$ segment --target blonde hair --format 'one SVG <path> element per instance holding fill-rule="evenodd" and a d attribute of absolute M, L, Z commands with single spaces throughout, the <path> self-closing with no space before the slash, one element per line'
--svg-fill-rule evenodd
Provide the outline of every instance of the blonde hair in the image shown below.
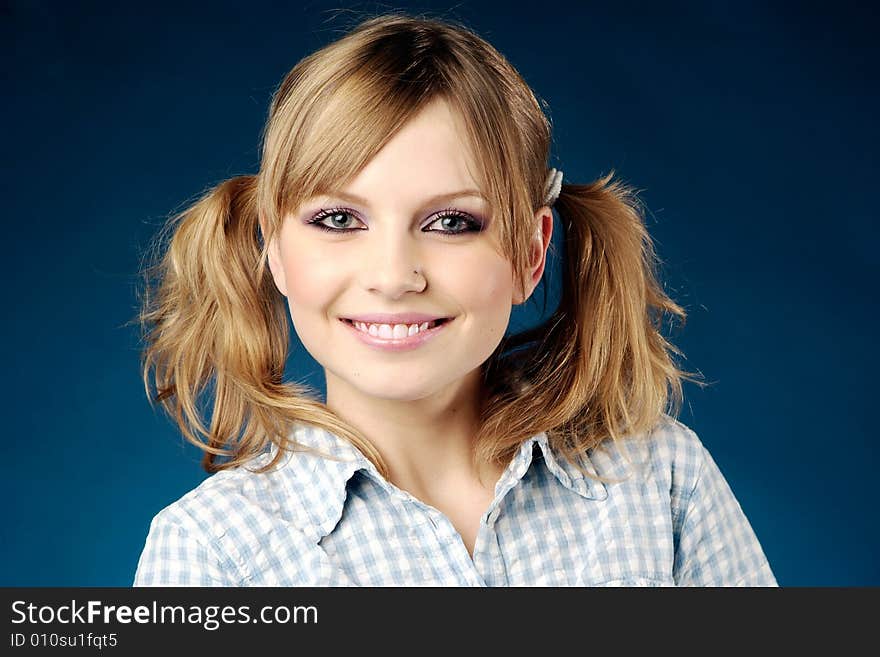
<path fill-rule="evenodd" d="M 174 418 L 186 439 L 204 450 L 202 466 L 209 472 L 239 466 L 274 443 L 282 449 L 259 473 L 275 465 L 284 449 L 302 449 L 289 438 L 293 422 L 316 425 L 350 441 L 387 477 L 388 471 L 380 455 L 361 432 L 333 412 L 305 385 L 282 381 L 289 345 L 287 307 L 267 268 L 267 247 L 283 218 L 307 199 L 347 182 L 425 105 L 438 97 L 449 103 L 469 138 L 482 189 L 501 225 L 501 246 L 524 284 L 535 210 L 541 206 L 550 144 L 550 125 L 530 87 L 500 53 L 463 24 L 394 12 L 365 20 L 345 35 L 298 62 L 274 93 L 264 134 L 260 173 L 239 176 L 218 184 L 187 209 L 171 218 L 154 244 L 154 263 L 147 267 L 140 319 L 145 341 L 141 370 L 147 395 Z M 559 308 L 538 328 L 504 338 L 483 368 L 482 423 L 475 441 L 474 461 L 506 462 L 525 438 L 546 431 L 551 444 L 571 461 L 609 437 L 614 440 L 652 428 L 666 411 L 677 415 L 682 399 L 681 380 L 693 375 L 678 369 L 672 355 L 681 353 L 660 335 L 665 314 L 685 320 L 685 312 L 664 293 L 656 278 L 657 260 L 634 193 L 608 175 L 588 185 L 564 184 L 555 208 L 565 229 L 562 296 Z M 198 403 L 206 396 L 214 401 L 209 427 L 204 423 Z"/>

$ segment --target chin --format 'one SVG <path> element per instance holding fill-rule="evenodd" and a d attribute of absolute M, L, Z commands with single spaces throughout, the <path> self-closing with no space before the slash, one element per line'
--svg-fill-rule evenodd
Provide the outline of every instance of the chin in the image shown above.
<path fill-rule="evenodd" d="M 417 376 L 412 373 L 406 374 L 402 372 L 393 373 L 389 372 L 389 376 L 376 376 L 376 371 L 372 377 L 368 377 L 365 372 L 361 371 L 354 376 L 348 376 L 341 378 L 352 393 L 379 400 L 394 401 L 416 401 L 430 397 L 444 389 L 441 380 L 435 376 Z"/>
<path fill-rule="evenodd" d="M 412 401 L 416 401 L 426 398 L 432 394 L 433 390 L 426 388 L 396 385 L 397 386 L 383 386 L 359 386 L 358 388 L 362 394 L 370 397 L 387 401 L 397 401 L 401 402 Z"/>

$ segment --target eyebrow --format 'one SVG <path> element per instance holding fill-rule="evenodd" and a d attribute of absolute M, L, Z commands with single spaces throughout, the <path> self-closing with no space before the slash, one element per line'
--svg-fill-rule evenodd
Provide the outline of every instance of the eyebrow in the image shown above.
<path fill-rule="evenodd" d="M 488 202 L 488 199 L 485 198 L 480 191 L 472 189 L 467 189 L 458 191 L 440 194 L 425 199 L 424 204 L 430 205 L 451 200 L 457 198 L 465 197 L 469 196 L 476 197 Z M 329 190 L 324 195 L 330 197 L 337 197 L 349 202 L 360 204 L 364 206 L 369 206 L 369 202 L 365 199 L 357 195 L 345 192 L 341 190 Z"/>

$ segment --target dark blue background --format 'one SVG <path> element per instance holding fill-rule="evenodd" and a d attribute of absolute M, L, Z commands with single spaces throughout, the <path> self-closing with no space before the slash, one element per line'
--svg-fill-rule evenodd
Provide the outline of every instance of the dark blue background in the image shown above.
<path fill-rule="evenodd" d="M 565 3 L 461 2 L 448 15 L 466 21 L 506 55 L 549 106 L 554 126 L 553 160 L 570 182 L 587 182 L 611 168 L 642 190 L 668 290 L 689 312 L 689 321 L 672 339 L 713 385 L 703 390 L 688 384 L 681 419 L 701 435 L 736 493 L 782 585 L 880 585 L 876 438 L 871 423 L 876 371 L 877 192 L 878 163 L 877 20 L 865 10 L 839 2 L 824 6 L 759 2 Z M 183 444 L 172 422 L 148 406 L 139 374 L 139 335 L 134 325 L 140 256 L 163 220 L 206 187 L 233 175 L 257 172 L 259 138 L 273 88 L 299 59 L 335 37 L 354 19 L 348 12 L 333 20 L 335 3 L 250 2 L 151 4 L 132 10 L 112 3 L 4 2 L 2 6 L 3 266 L 5 320 L 2 324 L 4 513 L 0 585 L 129 585 L 153 514 L 203 480 L 196 449 Z M 288 376 L 323 383 L 320 372 L 300 347 Z M 441 13 L 454 3 L 422 3 L 417 8 Z"/>

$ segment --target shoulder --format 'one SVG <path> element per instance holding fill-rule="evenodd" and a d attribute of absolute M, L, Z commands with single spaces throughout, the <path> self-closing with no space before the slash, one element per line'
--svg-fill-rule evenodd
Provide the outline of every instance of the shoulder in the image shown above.
<path fill-rule="evenodd" d="M 336 456 L 326 445 L 296 442 L 298 449 L 285 449 L 277 459 L 278 447 L 272 444 L 271 450 L 257 456 L 241 466 L 218 472 L 205 479 L 202 483 L 160 511 L 156 516 L 158 520 L 175 523 L 210 537 L 220 537 L 233 524 L 243 528 L 261 524 L 267 518 L 280 519 L 305 533 L 317 536 L 331 498 L 343 493 L 344 479 L 333 470 L 341 467 L 334 461 L 326 459 L 327 455 Z M 316 454 L 307 449 L 324 450 Z M 268 469 L 258 471 L 270 464 Z"/>
<path fill-rule="evenodd" d="M 674 545 L 674 580 L 680 586 L 726 586 L 741 585 L 774 586 L 776 582 L 759 542 L 732 489 L 709 451 L 694 431 L 679 421 L 666 417 L 641 445 L 646 463 L 663 494 L 668 490 L 671 526 Z"/>
<path fill-rule="evenodd" d="M 649 432 L 628 436 L 617 441 L 607 440 L 589 452 L 590 462 L 599 476 L 626 482 L 624 490 L 644 491 L 649 489 L 662 494 L 667 499 L 674 517 L 684 512 L 690 497 L 697 485 L 708 458 L 706 448 L 695 431 L 680 421 L 664 413 L 660 419 Z"/>
<path fill-rule="evenodd" d="M 652 462 L 659 468 L 669 472 L 675 480 L 696 483 L 704 465 L 707 453 L 705 446 L 695 431 L 680 421 L 664 414 L 661 420 L 645 439 Z"/>
<path fill-rule="evenodd" d="M 272 493 L 273 487 L 268 480 L 272 475 L 253 473 L 252 469 L 262 464 L 263 459 L 253 459 L 249 465 L 215 473 L 208 477 L 200 484 L 158 512 L 153 520 L 154 524 L 162 523 L 171 524 L 211 539 L 221 536 L 230 523 L 245 516 L 251 507 L 264 507 L 272 504 Z"/>
<path fill-rule="evenodd" d="M 206 561 L 217 576 L 210 578 L 228 585 L 240 585 L 253 582 L 267 572 L 272 573 L 270 562 L 279 549 L 284 549 L 291 565 L 300 564 L 299 569 L 284 571 L 291 583 L 310 584 L 309 565 L 318 558 L 316 515 L 321 510 L 307 484 L 315 461 L 304 455 L 285 452 L 274 467 L 263 472 L 254 471 L 271 462 L 271 455 L 266 453 L 254 458 L 245 465 L 213 474 L 193 489 L 159 511 L 152 519 L 137 579 L 146 579 L 142 573 L 165 573 L 170 581 L 189 581 L 186 572 L 200 568 L 193 561 Z"/>
<path fill-rule="evenodd" d="M 635 435 L 631 435 L 615 441 L 609 439 L 590 451 L 590 457 L 600 474 L 616 477 L 634 468 L 640 471 L 648 470 L 654 474 L 667 473 L 677 479 L 696 481 L 705 459 L 706 449 L 695 431 L 683 423 L 664 413 L 660 419 L 650 431 Z"/>

